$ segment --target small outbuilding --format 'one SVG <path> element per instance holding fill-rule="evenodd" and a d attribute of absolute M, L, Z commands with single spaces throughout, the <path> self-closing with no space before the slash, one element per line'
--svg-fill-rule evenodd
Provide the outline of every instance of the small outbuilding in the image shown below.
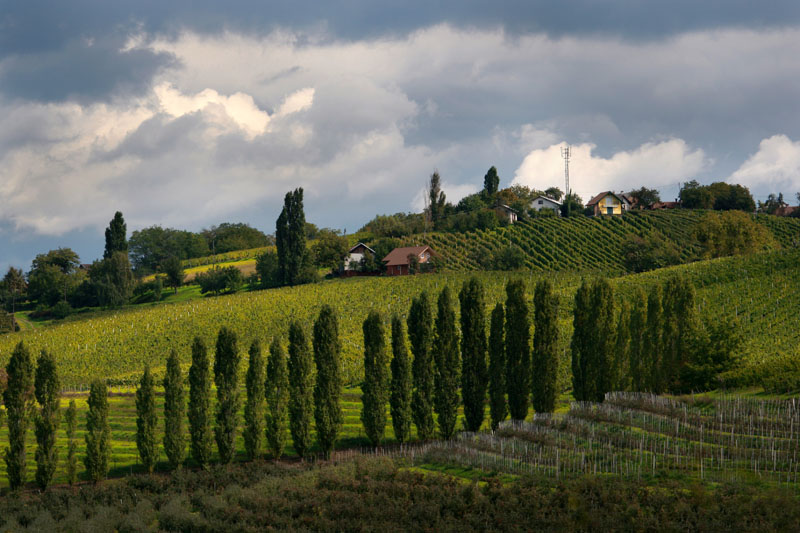
<path fill-rule="evenodd" d="M 363 243 L 359 242 L 348 251 L 348 255 L 343 259 L 343 270 L 346 272 L 359 271 L 363 260 L 367 255 L 371 256 L 375 256 L 375 251 Z"/>
<path fill-rule="evenodd" d="M 400 275 L 405 275 L 423 270 L 422 265 L 429 264 L 435 254 L 429 246 L 417 246 L 409 247 L 395 248 L 382 260 L 386 267 L 386 274 L 391 276 Z"/>
<path fill-rule="evenodd" d="M 561 203 L 553 199 L 546 196 L 541 195 L 534 198 L 531 203 L 531 208 L 536 211 L 547 210 L 552 210 L 556 215 L 560 215 L 561 209 Z"/>
<path fill-rule="evenodd" d="M 494 209 L 499 216 L 507 219 L 509 223 L 513 224 L 517 221 L 518 217 L 517 211 L 507 205 L 503 204 L 497 204 Z"/>

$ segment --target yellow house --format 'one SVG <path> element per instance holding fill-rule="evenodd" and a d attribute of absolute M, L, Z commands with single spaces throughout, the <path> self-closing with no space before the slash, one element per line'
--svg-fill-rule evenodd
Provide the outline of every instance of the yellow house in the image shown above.
<path fill-rule="evenodd" d="M 594 210 L 594 215 L 620 215 L 624 212 L 629 210 L 631 206 L 631 201 L 623 194 L 618 194 L 611 191 L 605 191 L 592 198 L 585 206 L 590 207 Z"/>

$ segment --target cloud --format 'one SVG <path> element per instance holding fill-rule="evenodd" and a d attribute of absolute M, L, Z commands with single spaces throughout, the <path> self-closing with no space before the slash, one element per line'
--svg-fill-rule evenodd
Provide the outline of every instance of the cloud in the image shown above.
<path fill-rule="evenodd" d="M 441 185 L 441 190 L 445 193 L 446 201 L 455 205 L 464 197 L 479 191 L 480 187 L 475 184 L 454 184 L 443 181 Z M 426 206 L 426 199 L 428 192 L 426 187 L 422 187 L 418 191 L 411 203 L 411 207 L 417 212 L 421 212 Z"/>
<path fill-rule="evenodd" d="M 709 163 L 702 149 L 692 149 L 680 138 L 662 142 L 645 144 L 634 150 L 617 152 L 608 158 L 593 155 L 595 144 L 579 144 L 571 147 L 570 172 L 570 188 L 585 200 L 604 190 L 627 191 L 643 186 L 655 188 L 668 186 L 680 181 L 685 181 L 700 172 Z M 543 149 L 531 150 L 515 173 L 513 183 L 541 190 L 554 186 L 564 189 L 564 160 L 561 152 L 566 143 L 558 143 Z"/>
<path fill-rule="evenodd" d="M 149 32 L 146 24 L 118 46 L 128 54 L 148 54 L 172 59 L 142 78 L 146 86 L 134 94 L 91 101 L 34 102 L 0 96 L 0 221 L 43 234 L 59 234 L 81 228 L 102 229 L 116 209 L 124 211 L 130 230 L 153 224 L 192 228 L 226 220 L 246 220 L 270 229 L 287 189 L 304 186 L 309 217 L 322 225 L 357 227 L 376 214 L 418 208 L 417 194 L 434 168 L 439 169 L 451 201 L 478 189 L 488 166 L 497 166 L 504 187 L 516 168 L 515 181 L 541 187 L 564 183 L 559 142 L 573 142 L 572 185 L 584 197 L 601 188 L 656 187 L 697 176 L 728 175 L 743 163 L 739 154 L 778 130 L 800 139 L 796 94 L 800 89 L 800 28 L 760 31 L 737 29 L 690 33 L 642 43 L 607 35 L 553 37 L 546 33 L 511 35 L 501 27 L 464 29 L 447 24 L 360 40 L 281 28 L 266 32 Z"/>
<path fill-rule="evenodd" d="M 784 192 L 787 199 L 792 198 L 796 192 L 800 192 L 800 141 L 794 142 L 785 135 L 775 135 L 761 141 L 758 151 L 752 155 L 734 172 L 728 177 L 726 181 L 747 186 L 752 190 L 760 190 L 766 192 Z"/>

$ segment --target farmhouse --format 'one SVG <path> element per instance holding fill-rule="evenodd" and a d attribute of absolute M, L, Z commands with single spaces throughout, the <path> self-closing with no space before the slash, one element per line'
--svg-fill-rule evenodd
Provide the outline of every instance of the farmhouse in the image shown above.
<path fill-rule="evenodd" d="M 514 209 L 507 205 L 503 204 L 498 204 L 494 209 L 497 214 L 501 217 L 504 217 L 512 224 L 516 222 L 518 218 L 518 214 Z"/>
<path fill-rule="evenodd" d="M 776 216 L 782 216 L 786 217 L 791 216 L 796 216 L 797 210 L 800 210 L 800 206 L 791 206 L 785 205 L 787 206 L 782 206 L 776 209 L 773 214 Z"/>
<path fill-rule="evenodd" d="M 546 196 L 540 195 L 533 199 L 531 203 L 531 208 L 537 211 L 540 211 L 544 209 L 554 211 L 556 215 L 560 215 L 561 203 L 553 199 Z"/>
<path fill-rule="evenodd" d="M 597 195 L 586 204 L 586 207 L 593 208 L 593 215 L 620 215 L 624 212 L 630 210 L 631 206 L 631 201 L 623 194 L 618 194 L 611 191 L 606 191 Z"/>
<path fill-rule="evenodd" d="M 428 263 L 435 254 L 429 246 L 417 246 L 415 247 L 408 247 L 396 248 L 389 253 L 382 261 L 386 266 L 386 274 L 391 276 L 398 275 L 406 275 L 418 271 L 420 265 Z"/>
<path fill-rule="evenodd" d="M 360 269 L 362 260 L 368 255 L 373 257 L 375 255 L 375 251 L 363 243 L 359 242 L 348 251 L 348 255 L 344 258 L 343 265 L 344 272 L 357 271 Z"/>

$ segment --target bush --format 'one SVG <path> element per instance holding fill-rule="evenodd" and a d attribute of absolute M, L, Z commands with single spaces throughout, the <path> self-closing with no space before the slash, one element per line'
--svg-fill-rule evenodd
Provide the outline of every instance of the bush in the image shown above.
<path fill-rule="evenodd" d="M 59 301 L 53 308 L 51 312 L 53 317 L 57 319 L 63 319 L 67 317 L 72 314 L 73 310 L 69 303 L 65 301 Z"/>
<path fill-rule="evenodd" d="M 241 286 L 243 282 L 243 276 L 240 270 L 233 266 L 222 268 L 214 268 L 206 272 L 198 273 L 195 278 L 195 282 L 200 285 L 202 295 L 211 292 L 217 295 L 224 292 L 232 293 L 237 291 Z"/>
<path fill-rule="evenodd" d="M 512 244 L 505 247 L 495 252 L 491 263 L 494 270 L 510 271 L 520 269 L 524 267 L 526 257 L 524 251 L 517 246 Z"/>
<path fill-rule="evenodd" d="M 770 359 L 769 362 L 762 364 L 760 370 L 760 383 L 766 392 L 779 394 L 792 393 L 800 390 L 800 350 L 793 353 L 782 353 Z"/>

